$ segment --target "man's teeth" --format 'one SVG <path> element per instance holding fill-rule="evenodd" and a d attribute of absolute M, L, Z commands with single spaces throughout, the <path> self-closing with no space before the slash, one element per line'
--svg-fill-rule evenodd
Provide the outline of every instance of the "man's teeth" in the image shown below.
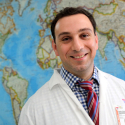
<path fill-rule="evenodd" d="M 79 56 L 74 56 L 74 58 L 81 58 L 85 56 L 87 54 Z"/>

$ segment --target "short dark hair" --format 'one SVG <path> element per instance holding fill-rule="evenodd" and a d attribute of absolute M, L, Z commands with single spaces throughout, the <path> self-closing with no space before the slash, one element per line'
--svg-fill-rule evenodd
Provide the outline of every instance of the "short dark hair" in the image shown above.
<path fill-rule="evenodd" d="M 87 16 L 92 24 L 94 31 L 95 34 L 96 30 L 96 23 L 91 13 L 90 13 L 84 9 L 82 8 L 84 7 L 75 7 L 77 8 L 73 7 L 67 7 L 65 8 L 58 13 L 54 19 L 51 24 L 51 33 L 53 37 L 54 41 L 56 41 L 55 36 L 55 26 L 58 20 L 64 17 L 73 15 L 78 14 L 83 14 Z"/>

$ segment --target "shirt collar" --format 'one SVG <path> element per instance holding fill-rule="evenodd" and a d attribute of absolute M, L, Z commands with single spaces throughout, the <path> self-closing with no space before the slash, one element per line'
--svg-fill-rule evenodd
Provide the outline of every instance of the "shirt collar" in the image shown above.
<path fill-rule="evenodd" d="M 71 89 L 78 80 L 80 81 L 84 81 L 84 79 L 82 79 L 74 75 L 69 72 L 62 66 L 61 69 L 60 74 L 61 76 Z M 98 71 L 96 67 L 94 65 L 94 71 L 92 76 L 89 80 L 93 79 L 92 78 L 98 82 L 95 83 L 99 84 L 99 82 Z"/>

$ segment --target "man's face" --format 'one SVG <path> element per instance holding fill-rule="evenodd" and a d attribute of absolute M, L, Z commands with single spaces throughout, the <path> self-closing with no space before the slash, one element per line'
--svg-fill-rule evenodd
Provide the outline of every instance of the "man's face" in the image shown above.
<path fill-rule="evenodd" d="M 98 40 L 97 35 L 94 34 L 94 30 L 92 25 L 88 17 L 82 14 L 75 14 L 77 15 L 73 15 L 65 17 L 59 20 L 58 21 L 55 27 L 55 33 L 56 45 L 53 40 L 52 45 L 56 55 L 59 56 L 60 56 L 62 63 L 65 69 L 71 73 L 79 77 L 81 77 L 81 74 L 84 73 L 88 73 L 93 72 L 93 61 L 96 54 L 96 50 L 98 49 Z"/>

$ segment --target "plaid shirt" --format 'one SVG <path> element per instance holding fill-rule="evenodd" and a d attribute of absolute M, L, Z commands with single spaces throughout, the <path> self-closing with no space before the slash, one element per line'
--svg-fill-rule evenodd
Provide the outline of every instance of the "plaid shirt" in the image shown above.
<path fill-rule="evenodd" d="M 60 74 L 61 76 L 65 81 L 76 96 L 88 114 L 87 99 L 87 95 L 88 93 L 85 89 L 81 88 L 78 84 L 74 84 L 79 80 L 80 81 L 85 81 L 82 79 L 77 77 L 70 73 L 66 70 L 65 70 L 63 66 L 61 68 Z M 95 66 L 94 67 L 94 71 L 92 77 L 88 80 L 94 79 L 93 86 L 94 87 L 92 87 L 96 94 L 97 94 L 99 100 L 99 83 L 98 72 Z"/>

